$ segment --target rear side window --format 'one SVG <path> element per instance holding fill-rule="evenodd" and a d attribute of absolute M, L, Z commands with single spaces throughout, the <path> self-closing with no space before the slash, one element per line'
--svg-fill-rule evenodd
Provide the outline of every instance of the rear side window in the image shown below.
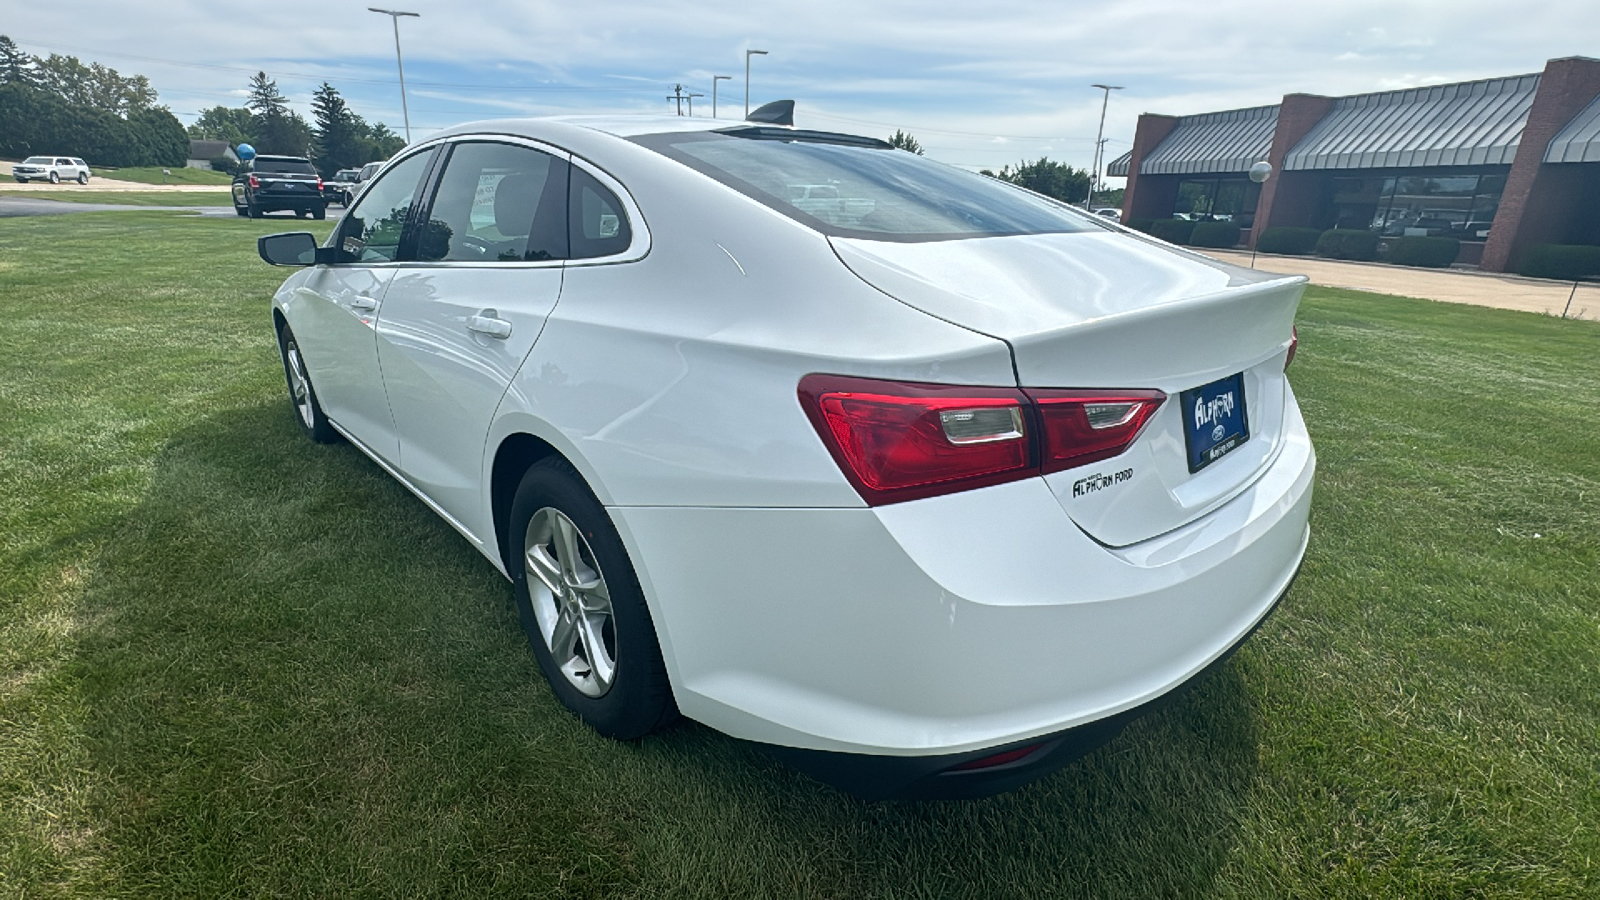
<path fill-rule="evenodd" d="M 574 165 L 571 170 L 569 201 L 569 224 L 570 254 L 572 259 L 588 259 L 614 255 L 627 251 L 632 239 L 630 227 L 622 206 L 616 195 L 591 175 Z"/>
<path fill-rule="evenodd" d="M 1104 231 L 1104 225 L 1061 204 L 988 177 L 947 166 L 904 151 L 815 140 L 740 137 L 712 132 L 647 135 L 634 140 L 705 174 L 790 217 L 831 236 L 898 241 L 928 241 L 990 236 Z"/>
<path fill-rule="evenodd" d="M 315 175 L 316 171 L 309 161 L 299 160 L 265 160 L 257 158 L 254 162 L 253 171 L 263 174 L 296 174 Z"/>
<path fill-rule="evenodd" d="M 503 262 L 560 260 L 566 257 L 567 229 L 566 201 L 568 163 L 543 152 L 523 146 L 490 142 L 464 142 L 453 147 L 420 235 L 417 258 L 426 261 Z"/>

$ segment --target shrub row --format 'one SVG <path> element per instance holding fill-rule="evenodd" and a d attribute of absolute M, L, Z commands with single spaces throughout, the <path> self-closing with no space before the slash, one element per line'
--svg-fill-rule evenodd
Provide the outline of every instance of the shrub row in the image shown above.
<path fill-rule="evenodd" d="M 1287 255 L 1305 255 L 1311 253 L 1317 246 L 1322 234 L 1320 229 L 1278 226 L 1264 229 L 1257 241 L 1257 248 L 1260 252 Z"/>
<path fill-rule="evenodd" d="M 1188 243 L 1193 246 L 1212 248 L 1233 248 L 1240 242 L 1241 228 L 1230 222 L 1212 221 L 1195 223 Z"/>
<path fill-rule="evenodd" d="M 1519 274 L 1535 277 L 1569 280 L 1600 276 L 1600 246 L 1540 244 L 1529 248 L 1518 268 Z"/>
<path fill-rule="evenodd" d="M 1385 261 L 1400 265 L 1439 268 L 1449 267 L 1458 256 L 1460 248 L 1459 240 L 1446 237 L 1402 237 L 1390 243 Z"/>
<path fill-rule="evenodd" d="M 1373 231 L 1362 229 L 1331 229 L 1321 233 L 1315 247 L 1315 253 L 1319 256 L 1333 259 L 1363 261 L 1375 260 L 1378 256 L 1379 236 Z"/>

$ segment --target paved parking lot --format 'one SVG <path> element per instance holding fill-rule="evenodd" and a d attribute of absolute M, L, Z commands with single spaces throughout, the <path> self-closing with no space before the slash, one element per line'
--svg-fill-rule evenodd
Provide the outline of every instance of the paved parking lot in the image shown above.
<path fill-rule="evenodd" d="M 1303 257 L 1259 255 L 1254 266 L 1264 271 L 1305 275 L 1318 285 L 1561 316 L 1571 296 L 1570 318 L 1600 319 L 1600 284 L 1586 283 L 1578 287 L 1574 295 L 1572 283 L 1464 270 L 1438 270 L 1370 263 L 1349 262 Z M 1209 249 L 1206 254 L 1237 265 L 1251 265 L 1250 253 Z"/>

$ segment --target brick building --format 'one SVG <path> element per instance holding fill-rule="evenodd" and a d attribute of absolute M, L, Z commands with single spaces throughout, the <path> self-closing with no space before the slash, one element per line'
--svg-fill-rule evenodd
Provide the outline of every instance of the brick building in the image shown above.
<path fill-rule="evenodd" d="M 1182 116 L 1141 114 L 1132 151 L 1109 165 L 1108 174 L 1128 178 L 1122 220 L 1173 217 L 1228 219 L 1240 225 L 1247 246 L 1268 226 L 1367 228 L 1386 236 L 1443 235 L 1461 240 L 1459 261 L 1493 271 L 1515 270 L 1522 254 L 1534 244 L 1600 244 L 1600 60 L 1576 57 L 1548 61 L 1542 73 L 1343 97 L 1290 94 L 1277 105 Z M 1273 177 L 1258 187 L 1245 173 L 1258 160 L 1273 164 Z"/>

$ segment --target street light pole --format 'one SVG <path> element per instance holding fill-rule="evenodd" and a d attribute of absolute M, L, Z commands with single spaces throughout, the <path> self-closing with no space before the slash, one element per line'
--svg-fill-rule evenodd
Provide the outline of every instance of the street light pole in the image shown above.
<path fill-rule="evenodd" d="M 1091 209 L 1093 192 L 1100 179 L 1100 166 L 1102 155 L 1104 122 L 1109 99 L 1110 90 L 1121 90 L 1124 86 L 1114 86 L 1102 84 L 1093 84 L 1092 87 L 1104 90 L 1103 103 L 1094 155 L 1093 172 L 1088 196 L 1085 203 L 1085 209 Z"/>
<path fill-rule="evenodd" d="M 407 143 L 411 143 L 411 134 L 409 128 L 409 117 L 404 80 L 398 26 L 398 17 L 420 17 L 419 13 L 399 11 L 368 7 L 369 11 L 391 16 L 393 25 L 402 102 L 403 114 L 405 126 Z"/>
<path fill-rule="evenodd" d="M 713 77 L 712 108 L 713 118 L 717 118 L 717 82 L 721 80 L 731 80 L 731 76 L 722 76 L 718 75 Z"/>
<path fill-rule="evenodd" d="M 745 116 L 748 117 L 749 113 L 750 85 L 750 59 L 752 55 L 768 55 L 768 51 L 760 50 L 747 50 L 745 52 L 746 71 L 745 86 Z"/>

